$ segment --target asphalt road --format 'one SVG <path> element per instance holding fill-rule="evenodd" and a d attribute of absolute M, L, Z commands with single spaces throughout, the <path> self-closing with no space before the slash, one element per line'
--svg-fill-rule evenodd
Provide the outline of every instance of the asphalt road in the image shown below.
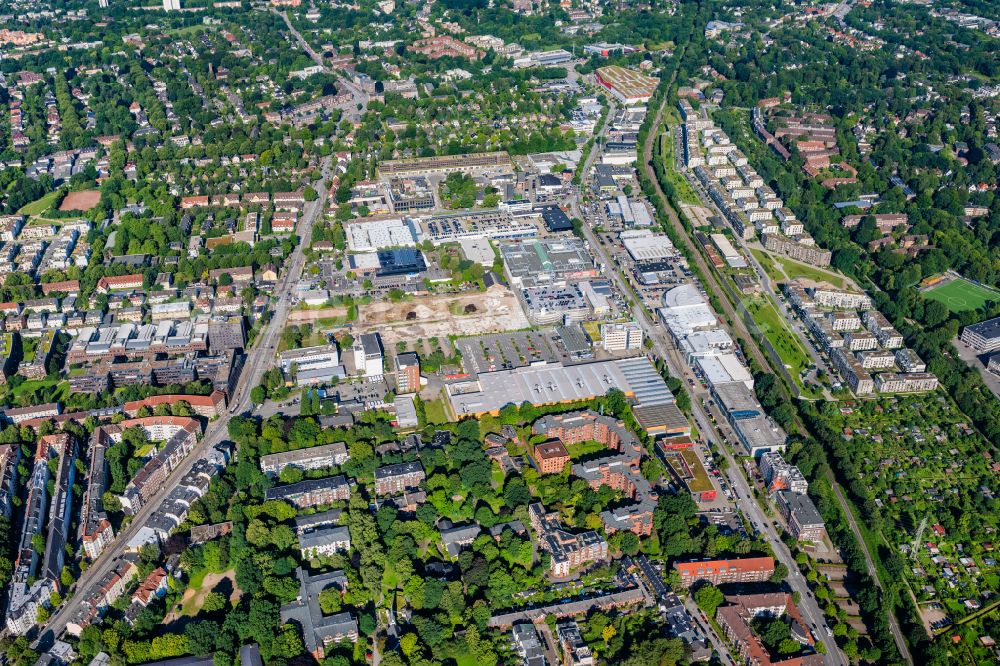
<path fill-rule="evenodd" d="M 588 224 L 583 224 L 583 231 L 594 251 L 607 268 L 606 275 L 612 279 L 621 293 L 630 297 L 633 316 L 653 343 L 654 352 L 667 361 L 672 376 L 693 380 L 692 411 L 700 432 L 722 452 L 729 461 L 727 476 L 737 495 L 734 499 L 761 534 L 768 540 L 778 560 L 788 567 L 790 574 L 787 582 L 791 589 L 800 594 L 800 612 L 811 627 L 815 626 L 814 635 L 826 648 L 825 663 L 829 666 L 847 666 L 848 662 L 840 650 L 827 627 L 825 618 L 788 550 L 754 499 L 747 482 L 725 444 L 704 412 L 700 401 L 708 395 L 662 329 L 655 321 L 621 274 L 604 245 L 600 243 Z M 668 205 L 667 210 L 677 231 L 690 247 L 695 260 L 708 280 L 712 281 L 711 274 L 674 211 Z M 652 139 L 647 142 L 642 165 L 651 181 L 658 187 L 650 162 Z M 652 128 L 661 127 L 664 106 L 660 105 Z M 741 325 L 741 319 L 730 311 L 729 317 L 736 325 Z M 748 340 L 753 340 L 744 329 L 741 334 Z M 719 290 L 718 284 L 710 284 L 710 288 Z M 763 359 L 759 359 L 763 367 L 769 367 Z M 723 297 L 720 301 L 726 306 L 729 302 Z M 762 356 L 761 351 L 751 346 L 754 351 Z"/>
<path fill-rule="evenodd" d="M 320 54 L 316 52 L 291 23 L 286 12 L 281 12 L 271 9 L 283 19 L 287 28 L 310 58 L 326 72 L 332 74 L 338 78 L 338 82 L 352 94 L 352 102 L 350 108 L 343 109 L 346 117 L 352 120 L 360 120 L 361 115 L 365 112 L 369 99 L 367 94 L 358 86 L 345 76 L 329 67 L 325 62 Z"/>
<path fill-rule="evenodd" d="M 291 303 L 291 294 L 302 272 L 305 260 L 304 249 L 310 242 L 312 225 L 324 209 L 328 192 L 325 185 L 332 168 L 332 157 L 326 157 L 321 169 L 322 173 L 320 181 L 314 185 L 319 196 L 315 201 L 307 203 L 297 231 L 300 241 L 287 262 L 289 268 L 276 286 L 272 302 L 272 318 L 249 351 L 233 398 L 230 402 L 228 413 L 209 424 L 200 442 L 170 475 L 159 492 L 135 515 L 130 523 L 80 577 L 74 588 L 74 596 L 53 614 L 39 635 L 45 639 L 62 634 L 67 624 L 80 607 L 90 588 L 115 567 L 127 544 L 196 462 L 228 436 L 227 426 L 232 415 L 247 411 L 250 406 L 249 394 L 251 388 L 258 385 L 273 358 Z"/>

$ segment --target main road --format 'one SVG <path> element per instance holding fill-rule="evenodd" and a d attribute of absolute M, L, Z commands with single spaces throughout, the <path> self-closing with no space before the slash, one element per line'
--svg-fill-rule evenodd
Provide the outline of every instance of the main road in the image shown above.
<path fill-rule="evenodd" d="M 320 54 L 315 51 L 292 24 L 286 12 L 279 12 L 272 7 L 271 11 L 281 17 L 289 31 L 309 57 L 325 72 L 336 76 L 339 83 L 352 94 L 352 103 L 349 108 L 344 109 L 345 115 L 352 120 L 360 120 L 361 115 L 365 112 L 369 99 L 368 95 L 357 85 L 346 76 L 328 66 Z"/>
<path fill-rule="evenodd" d="M 683 241 L 710 290 L 715 294 L 735 332 L 747 341 L 746 348 L 762 368 L 770 368 L 771 364 L 747 329 L 741 316 L 735 311 L 726 291 L 721 286 L 664 193 L 656 177 L 652 161 L 652 146 L 659 136 L 666 103 L 660 103 L 640 158 L 640 166 L 651 183 L 678 238 Z M 734 461 L 726 446 L 718 446 L 730 463 L 727 475 L 747 500 L 742 503 L 749 507 L 748 515 L 762 527 L 761 532 L 770 539 L 777 536 L 772 527 L 764 518 L 742 474 L 734 473 Z M 820 620 L 817 626 L 823 625 L 825 634 L 825 620 L 811 594 L 802 594 L 809 589 L 802 578 L 795 575 L 799 568 L 793 562 L 789 569 L 792 573 L 789 582 L 793 590 L 799 591 L 804 602 L 802 609 L 810 624 L 816 619 Z M 882 586 L 872 563 L 871 557 L 856 525 L 850 508 L 838 491 L 838 500 L 864 553 L 869 570 L 877 587 L 882 591 Z M 894 613 L 887 608 L 887 619 L 897 647 L 908 665 L 914 663 Z M 700 400 L 706 396 L 698 381 L 694 381 L 696 399 L 692 399 L 692 410 L 700 427 L 712 432 Z M 845 657 L 831 637 L 821 636 L 828 650 L 827 663 L 846 663 Z M 684 374 L 676 376 L 688 376 L 686 364 L 678 363 L 679 353 L 667 342 L 672 351 L 671 371 L 676 363 Z M 788 551 L 778 538 L 775 550 L 780 560 L 788 564 L 783 556 Z M 649 321 L 645 316 L 638 320 L 648 329 Z M 651 328 L 659 334 L 654 339 L 665 337 L 655 325 Z M 828 478 L 836 491 L 837 485 L 831 474 Z"/>
<path fill-rule="evenodd" d="M 812 629 L 816 639 L 826 647 L 825 662 L 827 666 L 847 666 L 849 662 L 838 647 L 828 626 L 825 617 L 792 556 L 771 523 L 764 515 L 731 453 L 725 440 L 705 413 L 703 402 L 709 400 L 708 392 L 694 376 L 690 368 L 648 309 L 643 305 L 641 296 L 632 289 L 604 245 L 585 221 L 581 229 L 594 251 L 606 267 L 605 274 L 612 279 L 623 296 L 629 303 L 633 316 L 653 344 L 653 351 L 666 361 L 673 376 L 685 379 L 692 392 L 692 412 L 700 433 L 726 457 L 728 464 L 726 474 L 736 494 L 736 500 L 754 527 L 770 544 L 778 561 L 786 565 L 789 571 L 787 585 L 800 596 L 799 610 Z M 712 288 L 718 292 L 719 286 L 711 283 L 713 279 L 703 259 L 664 196 L 663 202 L 678 235 L 689 247 L 691 256 Z M 644 148 L 641 166 L 662 196 L 651 165 L 651 143 L 658 139 L 665 103 L 660 103 Z M 750 350 L 758 355 L 762 367 L 770 367 L 744 327 L 740 332 L 751 343 Z M 727 313 L 735 328 L 742 328 L 742 321 L 729 305 Z M 719 300 L 725 308 L 729 304 L 723 293 Z M 599 132 L 603 135 L 607 128 L 606 123 Z"/>
<path fill-rule="evenodd" d="M 328 194 L 326 184 L 331 174 L 333 156 L 324 159 L 321 168 L 321 178 L 314 185 L 318 195 L 317 199 L 307 203 L 297 230 L 299 242 L 286 262 L 287 269 L 278 282 L 272 295 L 271 318 L 248 350 L 242 371 L 226 413 L 208 425 L 203 437 L 193 450 L 172 472 L 160 490 L 140 510 L 97 559 L 81 575 L 74 587 L 74 595 L 53 614 L 40 633 L 40 641 L 59 636 L 79 609 L 91 588 L 116 567 L 129 542 L 137 533 L 194 464 L 228 436 L 228 422 L 233 415 L 246 412 L 250 407 L 250 390 L 258 384 L 273 359 L 284 323 L 291 307 L 294 288 L 302 274 L 305 261 L 304 248 L 310 243 L 313 224 L 324 210 Z"/>

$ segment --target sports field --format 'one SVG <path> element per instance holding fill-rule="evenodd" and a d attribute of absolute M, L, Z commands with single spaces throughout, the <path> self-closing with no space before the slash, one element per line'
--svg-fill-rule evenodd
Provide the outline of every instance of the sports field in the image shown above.
<path fill-rule="evenodd" d="M 946 305 L 951 312 L 958 312 L 980 308 L 988 301 L 1000 301 L 1000 292 L 983 286 L 978 285 L 964 279 L 956 279 L 924 292 L 925 297 L 941 302 Z"/>

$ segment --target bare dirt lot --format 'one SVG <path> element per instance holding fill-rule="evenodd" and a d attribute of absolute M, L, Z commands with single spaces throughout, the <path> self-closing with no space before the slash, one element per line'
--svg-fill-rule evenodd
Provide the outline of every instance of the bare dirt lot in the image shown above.
<path fill-rule="evenodd" d="M 287 322 L 289 325 L 294 324 L 313 323 L 319 320 L 324 319 L 344 318 L 347 314 L 347 308 L 339 306 L 332 306 L 323 308 L 304 310 L 294 310 L 288 314 Z"/>
<path fill-rule="evenodd" d="M 494 286 L 485 292 L 454 295 L 420 297 L 398 303 L 382 302 L 360 306 L 358 320 L 353 324 L 359 332 L 378 331 L 382 337 L 383 343 L 388 349 L 399 341 L 408 342 L 423 338 L 435 337 L 444 338 L 450 335 L 464 336 L 529 328 L 530 323 L 521 308 L 514 293 L 504 287 Z"/>
<path fill-rule="evenodd" d="M 85 190 L 68 193 L 61 203 L 59 209 L 61 211 L 88 211 L 93 208 L 99 203 L 101 195 L 100 190 Z"/>

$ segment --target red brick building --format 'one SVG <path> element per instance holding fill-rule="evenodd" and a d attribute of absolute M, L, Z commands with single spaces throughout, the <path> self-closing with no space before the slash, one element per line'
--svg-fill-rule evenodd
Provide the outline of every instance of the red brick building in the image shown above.
<path fill-rule="evenodd" d="M 541 474 L 556 474 L 562 472 L 566 463 L 570 461 L 570 456 L 568 450 L 561 440 L 556 439 L 545 441 L 534 446 L 533 455 L 535 463 Z"/>

